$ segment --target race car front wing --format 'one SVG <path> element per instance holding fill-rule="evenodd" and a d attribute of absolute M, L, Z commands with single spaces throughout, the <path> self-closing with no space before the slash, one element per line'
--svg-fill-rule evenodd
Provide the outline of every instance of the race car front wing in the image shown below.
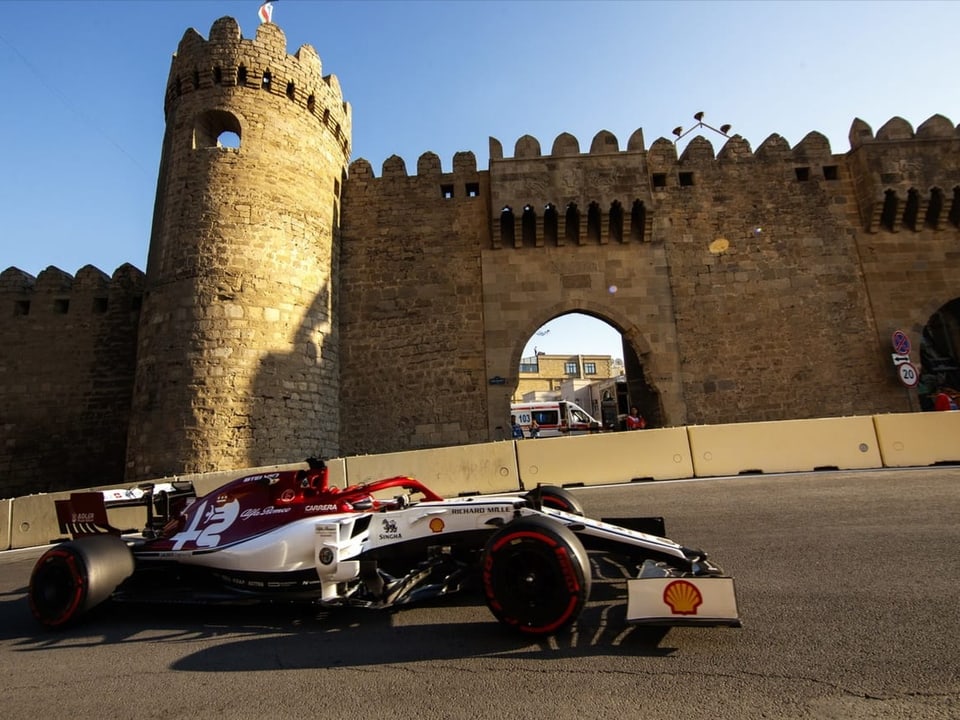
<path fill-rule="evenodd" d="M 691 576 L 687 573 L 679 573 L 662 563 L 646 560 L 641 567 L 639 577 L 627 580 L 628 599 L 627 606 L 627 622 L 648 625 L 681 626 L 685 625 L 741 627 L 733 578 L 720 575 Z"/>

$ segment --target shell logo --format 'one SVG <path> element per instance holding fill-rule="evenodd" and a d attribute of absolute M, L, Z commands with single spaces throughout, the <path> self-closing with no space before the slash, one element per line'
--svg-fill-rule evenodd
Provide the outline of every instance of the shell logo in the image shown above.
<path fill-rule="evenodd" d="M 442 519 L 437 517 L 430 520 L 429 526 L 430 530 L 434 533 L 439 533 L 443 531 L 445 525 Z"/>
<path fill-rule="evenodd" d="M 678 580 L 668 584 L 663 591 L 663 601 L 670 607 L 673 614 L 684 615 L 695 615 L 703 600 L 702 595 L 695 585 L 685 580 Z"/>

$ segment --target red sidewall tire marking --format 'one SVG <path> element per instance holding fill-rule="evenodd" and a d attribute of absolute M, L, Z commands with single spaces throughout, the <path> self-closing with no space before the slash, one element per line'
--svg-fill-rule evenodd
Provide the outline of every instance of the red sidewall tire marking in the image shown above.
<path fill-rule="evenodd" d="M 40 622 L 52 627 L 62 625 L 70 620 L 75 614 L 83 602 L 86 584 L 78 567 L 76 557 L 70 552 L 60 549 L 54 549 L 47 552 L 40 561 L 34 573 L 40 570 L 50 562 L 60 558 L 67 566 L 74 583 L 73 595 L 66 609 L 54 619 L 43 618 L 33 600 L 33 580 L 28 594 L 31 611 Z"/>

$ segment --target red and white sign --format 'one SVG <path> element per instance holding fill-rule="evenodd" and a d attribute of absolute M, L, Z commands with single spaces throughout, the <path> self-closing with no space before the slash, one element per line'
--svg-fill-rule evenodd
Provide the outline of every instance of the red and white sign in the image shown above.
<path fill-rule="evenodd" d="M 909 388 L 913 388 L 917 386 L 919 382 L 919 373 L 915 365 L 910 362 L 905 362 L 897 366 L 899 377 L 903 385 Z"/>

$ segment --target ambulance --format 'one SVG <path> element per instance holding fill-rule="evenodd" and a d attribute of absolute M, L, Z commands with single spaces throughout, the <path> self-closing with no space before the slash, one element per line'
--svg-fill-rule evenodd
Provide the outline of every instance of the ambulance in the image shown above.
<path fill-rule="evenodd" d="M 530 437 L 530 422 L 535 418 L 540 427 L 539 438 L 595 433 L 601 431 L 601 424 L 579 405 L 569 401 L 524 402 L 511 404 L 511 415 L 515 416 L 517 422 L 523 429 L 525 437 Z"/>

